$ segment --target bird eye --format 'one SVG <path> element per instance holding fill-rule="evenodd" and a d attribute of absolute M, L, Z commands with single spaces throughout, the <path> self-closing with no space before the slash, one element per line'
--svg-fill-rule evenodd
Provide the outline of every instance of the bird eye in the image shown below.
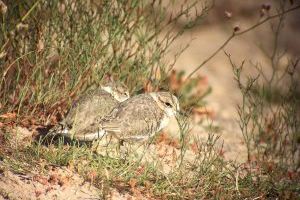
<path fill-rule="evenodd" d="M 172 106 L 169 102 L 165 102 L 165 105 L 169 107 L 173 107 Z"/>

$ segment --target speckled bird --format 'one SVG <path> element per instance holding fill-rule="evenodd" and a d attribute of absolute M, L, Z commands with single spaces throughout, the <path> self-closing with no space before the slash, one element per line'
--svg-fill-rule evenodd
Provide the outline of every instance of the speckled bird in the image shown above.
<path fill-rule="evenodd" d="M 78 99 L 72 106 L 67 115 L 65 119 L 52 129 L 48 132 L 57 135 L 61 135 L 66 136 L 72 138 L 75 132 L 79 132 L 85 127 L 93 122 L 97 119 L 99 120 L 110 113 L 119 103 L 124 101 L 129 98 L 129 93 L 128 89 L 125 85 L 118 82 L 111 81 L 106 83 L 98 88 L 89 90 Z"/>
<path fill-rule="evenodd" d="M 168 92 L 155 92 L 151 93 L 142 94 L 132 97 L 116 106 L 108 116 L 104 118 L 98 118 L 83 130 L 74 134 L 74 138 L 81 141 L 91 141 L 103 138 L 105 136 L 109 135 L 121 141 L 145 141 L 167 126 L 171 117 L 175 116 L 180 111 L 178 98 Z"/>

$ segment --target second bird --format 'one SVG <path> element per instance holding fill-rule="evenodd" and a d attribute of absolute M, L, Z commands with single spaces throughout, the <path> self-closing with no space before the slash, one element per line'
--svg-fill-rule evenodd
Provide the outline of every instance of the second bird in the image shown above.
<path fill-rule="evenodd" d="M 103 84 L 100 88 L 88 90 L 84 95 L 80 96 L 78 100 L 73 104 L 67 115 L 65 119 L 52 129 L 50 132 L 55 135 L 57 134 L 72 138 L 75 133 L 79 132 L 90 123 L 94 122 L 96 118 L 100 119 L 109 114 L 120 102 L 124 101 L 129 98 L 128 88 L 124 85 L 118 82 L 110 81 L 110 82 Z"/>

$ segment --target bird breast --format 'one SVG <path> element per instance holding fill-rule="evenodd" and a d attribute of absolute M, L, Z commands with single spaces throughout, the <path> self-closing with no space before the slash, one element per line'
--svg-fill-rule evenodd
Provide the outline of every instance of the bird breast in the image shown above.
<path fill-rule="evenodd" d="M 168 116 L 165 114 L 162 119 L 161 121 L 158 129 L 157 132 L 161 130 L 167 126 L 170 120 L 169 116 Z"/>

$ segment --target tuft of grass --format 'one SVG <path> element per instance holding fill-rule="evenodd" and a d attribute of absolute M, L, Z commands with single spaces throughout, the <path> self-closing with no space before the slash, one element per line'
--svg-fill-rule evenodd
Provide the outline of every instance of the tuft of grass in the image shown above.
<path fill-rule="evenodd" d="M 86 2 L 76 1 L 58 1 L 31 0 L 26 2 L 20 1 L 10 1 L 4 2 L 8 9 L 6 13 L 1 13 L 0 54 L 4 55 L 0 59 L 0 94 L 1 114 L 10 113 L 17 113 L 13 121 L 18 121 L 25 126 L 55 123 L 55 119 L 60 120 L 68 108 L 72 100 L 92 85 L 100 85 L 105 74 L 109 74 L 123 82 L 129 87 L 132 95 L 144 91 L 144 84 L 151 81 L 156 88 L 167 88 L 163 84 L 178 57 L 184 49 L 180 49 L 176 55 L 174 62 L 168 64 L 164 59 L 169 46 L 186 30 L 185 26 L 174 32 L 176 22 L 186 15 L 187 24 L 194 24 L 210 7 L 205 7 L 194 19 L 185 14 L 193 11 L 202 1 L 194 1 L 186 5 L 178 12 L 168 15 L 163 6 L 172 6 L 174 2 L 161 2 L 151 1 L 147 2 L 133 1 L 128 2 L 120 1 L 90 1 Z"/>
<path fill-rule="evenodd" d="M 244 79 L 243 73 L 245 62 L 238 66 L 231 59 L 229 54 L 227 54 L 229 60 L 232 66 L 235 79 L 242 95 L 242 103 L 238 107 L 239 123 L 248 152 L 248 167 L 252 170 L 260 171 L 260 176 L 255 173 L 249 175 L 255 185 L 253 189 L 261 192 L 261 198 L 298 199 L 300 194 L 299 173 L 300 166 L 299 137 L 300 130 L 299 121 L 299 104 L 300 100 L 299 95 L 299 82 L 297 81 L 299 74 L 297 70 L 299 58 L 290 58 L 288 63 L 284 65 L 280 64 L 281 60 L 289 55 L 282 54 L 278 44 L 278 39 L 283 28 L 284 20 L 284 16 L 280 16 L 278 22 L 272 25 L 273 36 L 274 38 L 271 51 L 266 53 L 268 59 L 271 64 L 270 66 L 262 66 L 266 68 L 270 67 L 271 75 L 268 77 L 262 67 L 255 66 L 258 75 L 254 77 L 249 76 Z M 280 9 L 284 10 L 285 2 L 280 3 Z"/>
<path fill-rule="evenodd" d="M 280 165 L 266 160 L 257 162 L 251 162 L 240 164 L 230 161 L 225 160 L 221 152 L 222 149 L 216 147 L 216 144 L 220 138 L 211 133 L 206 141 L 201 140 L 189 137 L 182 123 L 182 135 L 183 139 L 180 146 L 177 150 L 177 154 L 173 154 L 175 161 L 170 170 L 165 171 L 163 167 L 165 164 L 162 157 L 158 157 L 154 159 L 148 159 L 148 154 L 153 156 L 153 152 L 148 148 L 146 154 L 142 154 L 142 158 L 135 153 L 130 153 L 123 157 L 115 157 L 99 155 L 86 146 L 75 143 L 64 144 L 63 141 L 47 146 L 41 144 L 41 142 L 35 142 L 25 147 L 10 147 L 8 142 L 6 146 L 10 149 L 10 155 L 6 154 L 2 154 L 2 167 L 21 173 L 31 172 L 47 174 L 49 166 L 59 167 L 64 166 L 71 170 L 80 174 L 84 179 L 100 189 L 104 197 L 110 193 L 110 189 L 114 188 L 121 192 L 126 192 L 137 197 L 142 194 L 147 197 L 165 199 L 197 199 L 201 198 L 208 199 L 229 199 L 252 198 L 260 197 L 263 198 L 291 198 L 296 197 L 299 187 L 297 174 L 291 174 L 287 181 L 284 177 L 286 174 Z"/>

